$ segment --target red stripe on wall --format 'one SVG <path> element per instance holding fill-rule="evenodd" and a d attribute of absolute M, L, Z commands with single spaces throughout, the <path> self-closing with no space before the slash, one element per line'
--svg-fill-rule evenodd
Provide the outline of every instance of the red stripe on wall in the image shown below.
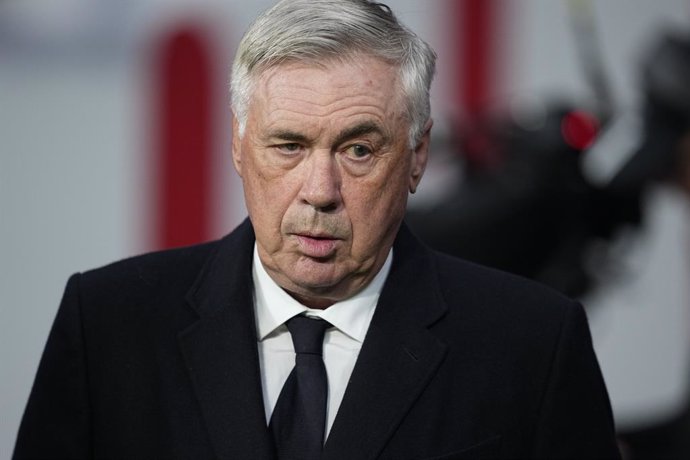
<path fill-rule="evenodd" d="M 156 157 L 157 191 L 158 195 L 155 238 L 158 249 L 198 243 L 210 237 L 211 172 L 213 140 L 212 103 L 211 96 L 213 78 L 208 44 L 201 30 L 193 27 L 179 27 L 165 36 L 160 49 L 156 85 L 158 102 L 157 123 L 158 136 Z"/>
<path fill-rule="evenodd" d="M 461 116 L 459 126 L 462 154 L 470 169 L 483 169 L 495 167 L 499 161 L 486 123 L 488 119 L 490 110 L 496 102 L 500 53 L 498 47 L 498 35 L 500 24 L 500 10 L 503 4 L 502 0 L 448 0 L 447 6 L 452 23 L 449 35 L 453 41 L 455 49 L 453 88 L 451 89 Z"/>
<path fill-rule="evenodd" d="M 456 42 L 461 44 L 461 57 L 458 61 L 459 101 L 470 119 L 481 118 L 485 113 L 488 105 L 494 96 L 494 85 L 495 81 L 494 66 L 497 55 L 496 51 L 496 20 L 498 4 L 496 0 L 461 0 L 457 2 L 459 10 L 457 14 L 458 22 Z"/>

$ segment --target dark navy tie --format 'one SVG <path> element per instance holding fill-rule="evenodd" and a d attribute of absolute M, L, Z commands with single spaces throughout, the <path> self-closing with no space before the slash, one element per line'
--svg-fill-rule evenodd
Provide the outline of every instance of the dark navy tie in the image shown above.
<path fill-rule="evenodd" d="M 296 354 L 294 367 L 282 389 L 271 418 L 270 427 L 280 459 L 291 459 L 310 460 L 320 458 L 323 446 L 326 421 L 326 407 L 328 388 L 326 371 L 322 355 L 324 332 L 332 325 L 324 320 L 302 316 L 295 316 L 286 322 L 291 335 Z"/>

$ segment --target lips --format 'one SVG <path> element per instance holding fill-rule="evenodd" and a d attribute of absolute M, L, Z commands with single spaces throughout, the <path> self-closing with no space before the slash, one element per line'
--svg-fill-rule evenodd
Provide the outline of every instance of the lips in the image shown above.
<path fill-rule="evenodd" d="M 296 234 L 297 241 L 303 254 L 309 257 L 316 258 L 326 258 L 331 256 L 335 252 L 337 243 L 339 239 L 330 235 L 316 234 Z"/>

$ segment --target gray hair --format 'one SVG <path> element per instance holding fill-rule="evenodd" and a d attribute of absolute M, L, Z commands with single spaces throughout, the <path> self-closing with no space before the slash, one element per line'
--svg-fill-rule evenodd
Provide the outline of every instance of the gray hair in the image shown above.
<path fill-rule="evenodd" d="M 324 60 L 344 60 L 362 53 L 377 57 L 398 67 L 402 91 L 406 104 L 406 114 L 410 123 L 408 143 L 412 149 L 420 141 L 430 114 L 429 92 L 435 69 L 436 55 L 429 45 L 399 22 L 387 6 L 366 0 L 282 0 L 256 19 L 245 34 L 240 44 L 233 64 L 231 82 L 232 108 L 239 125 L 239 134 L 244 135 L 254 77 L 267 69 L 289 62 L 312 62 L 316 65 L 322 64 Z"/>

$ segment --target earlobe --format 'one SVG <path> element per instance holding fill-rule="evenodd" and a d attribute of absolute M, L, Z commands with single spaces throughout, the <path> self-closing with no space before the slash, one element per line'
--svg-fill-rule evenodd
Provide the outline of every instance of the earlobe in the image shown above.
<path fill-rule="evenodd" d="M 423 135 L 412 153 L 412 164 L 409 181 L 409 189 L 410 193 L 414 194 L 420 182 L 426 167 L 428 159 L 430 139 L 430 133 L 433 122 L 430 118 L 425 126 Z"/>
<path fill-rule="evenodd" d="M 240 177 L 242 177 L 241 162 L 241 141 L 239 131 L 239 124 L 236 117 L 233 114 L 232 121 L 232 158 L 235 169 Z"/>

